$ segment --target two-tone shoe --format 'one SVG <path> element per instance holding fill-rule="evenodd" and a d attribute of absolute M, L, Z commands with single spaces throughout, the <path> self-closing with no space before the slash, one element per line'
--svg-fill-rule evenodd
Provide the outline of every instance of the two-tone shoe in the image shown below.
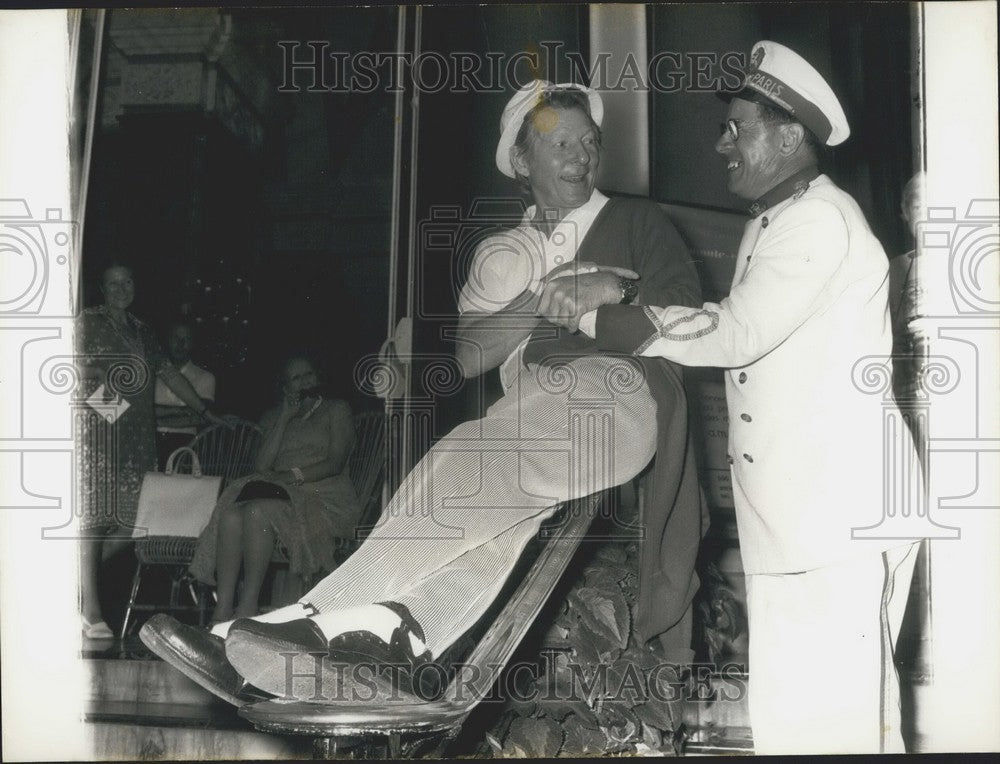
<path fill-rule="evenodd" d="M 249 619 L 240 619 L 231 626 L 226 641 L 226 655 L 232 665 L 253 685 L 282 698 L 311 702 L 339 702 L 354 700 L 391 699 L 414 695 L 426 700 L 436 697 L 443 687 L 442 672 L 433 663 L 428 650 L 415 654 L 411 634 L 423 643 L 423 631 L 406 608 L 395 603 L 378 603 L 391 609 L 400 616 L 401 622 L 386 642 L 370 631 L 362 629 L 342 633 L 329 640 L 312 619 L 299 619 L 279 624 L 268 624 Z"/>

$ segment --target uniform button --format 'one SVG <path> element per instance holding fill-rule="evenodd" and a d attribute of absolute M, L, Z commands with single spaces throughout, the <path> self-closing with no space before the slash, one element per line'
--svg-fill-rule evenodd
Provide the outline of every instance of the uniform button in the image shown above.
<path fill-rule="evenodd" d="M 762 219 L 762 228 L 766 228 L 769 224 L 769 220 L 765 215 Z"/>
<path fill-rule="evenodd" d="M 738 380 L 740 384 L 742 384 L 746 382 L 747 378 L 747 376 L 745 372 L 741 372 L 739 375 Z"/>
<path fill-rule="evenodd" d="M 752 256 L 748 255 L 746 259 L 748 263 L 750 261 Z"/>
<path fill-rule="evenodd" d="M 750 422 L 752 421 L 752 417 L 745 413 L 740 414 L 741 418 L 744 422 Z"/>
<path fill-rule="evenodd" d="M 727 460 L 730 465 L 731 465 L 734 463 L 734 459 L 732 456 L 728 455 L 727 456 Z"/>
<path fill-rule="evenodd" d="M 744 459 L 749 463 L 753 463 L 753 458 L 748 454 L 743 454 Z"/>

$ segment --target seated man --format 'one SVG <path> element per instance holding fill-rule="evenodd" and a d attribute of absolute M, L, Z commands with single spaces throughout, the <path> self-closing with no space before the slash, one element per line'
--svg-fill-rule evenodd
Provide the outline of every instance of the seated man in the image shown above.
<path fill-rule="evenodd" d="M 158 468 L 164 469 L 168 458 L 175 449 L 187 445 L 196 433 L 203 420 L 180 400 L 158 377 L 155 389 L 156 437 Z M 212 373 L 194 364 L 191 357 L 194 342 L 192 327 L 186 321 L 173 321 L 168 329 L 166 345 L 171 362 L 189 382 L 206 406 L 214 404 L 216 380 Z"/>
<path fill-rule="evenodd" d="M 158 615 L 143 628 L 142 638 L 157 654 L 220 696 L 237 703 L 246 699 L 240 679 L 270 693 L 320 702 L 335 692 L 343 678 L 337 664 L 365 661 L 406 665 L 400 684 L 421 665 L 436 659 L 480 618 L 498 594 L 524 547 L 560 503 L 618 485 L 636 476 L 659 450 L 646 512 L 637 629 L 647 640 L 680 624 L 678 646 L 688 647 L 690 601 L 697 587 L 693 563 L 706 521 L 687 433 L 686 404 L 678 368 L 658 358 L 637 362 L 598 353 L 595 344 L 541 320 L 555 303 L 583 310 L 621 301 L 699 305 L 699 284 L 684 244 L 661 210 L 648 200 L 609 199 L 594 188 L 601 152 L 602 100 L 584 88 L 535 82 L 516 94 L 504 111 L 496 160 L 501 172 L 526 184 L 535 201 L 518 228 L 483 241 L 462 294 L 458 358 L 468 376 L 502 365 L 505 395 L 480 419 L 462 424 L 431 448 L 400 486 L 371 535 L 351 558 L 292 606 L 258 617 L 219 625 L 212 636 Z M 325 656 L 317 667 L 316 650 Z"/>

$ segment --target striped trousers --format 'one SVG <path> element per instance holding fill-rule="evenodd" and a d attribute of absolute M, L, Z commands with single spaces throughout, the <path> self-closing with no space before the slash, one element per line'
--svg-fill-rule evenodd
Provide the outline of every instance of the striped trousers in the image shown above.
<path fill-rule="evenodd" d="M 463 423 L 434 445 L 404 480 L 368 538 L 350 558 L 302 598 L 323 613 L 388 600 L 405 605 L 424 629 L 427 646 L 435 657 L 475 624 L 498 594 L 526 544 L 560 503 L 618 485 L 637 475 L 653 457 L 656 446 L 656 405 L 642 376 L 641 366 L 622 359 L 591 356 L 574 359 L 563 366 L 528 366 L 508 392 L 480 419 Z"/>

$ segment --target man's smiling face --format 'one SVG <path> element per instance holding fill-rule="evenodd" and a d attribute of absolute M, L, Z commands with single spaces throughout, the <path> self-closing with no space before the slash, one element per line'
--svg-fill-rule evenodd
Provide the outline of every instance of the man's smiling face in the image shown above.
<path fill-rule="evenodd" d="M 599 137 L 590 117 L 580 109 L 545 108 L 535 116 L 528 150 L 514 160 L 517 170 L 528 179 L 534 199 L 540 209 L 559 210 L 561 214 L 584 204 L 589 200 L 595 186 L 600 157 Z"/>
<path fill-rule="evenodd" d="M 758 104 L 735 97 L 730 103 L 727 118 L 736 122 L 739 135 L 735 140 L 728 131 L 723 132 L 714 149 L 728 160 L 728 191 L 748 200 L 758 199 L 780 182 L 785 163 L 784 158 L 780 152 L 781 140 L 781 125 L 762 121 Z"/>

